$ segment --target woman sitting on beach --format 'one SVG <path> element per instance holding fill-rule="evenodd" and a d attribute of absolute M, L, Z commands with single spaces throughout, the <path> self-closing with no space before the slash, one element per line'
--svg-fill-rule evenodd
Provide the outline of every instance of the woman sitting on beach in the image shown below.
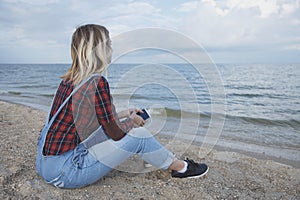
<path fill-rule="evenodd" d="M 40 134 L 36 162 L 37 172 L 44 178 L 46 182 L 61 188 L 76 188 L 85 186 L 95 182 L 104 176 L 110 171 L 131 156 L 137 154 L 146 162 L 158 168 L 172 170 L 171 176 L 177 178 L 200 177 L 206 174 L 209 167 L 205 164 L 200 164 L 196 163 L 192 160 L 179 160 L 169 151 L 158 142 L 147 129 L 143 127 L 145 121 L 137 113 L 142 111 L 139 109 L 130 109 L 117 114 L 113 103 L 108 82 L 101 74 L 111 61 L 111 57 L 112 49 L 108 31 L 104 26 L 89 24 L 77 28 L 72 37 L 71 52 L 73 62 L 71 67 L 63 77 L 53 100 L 45 125 Z"/>

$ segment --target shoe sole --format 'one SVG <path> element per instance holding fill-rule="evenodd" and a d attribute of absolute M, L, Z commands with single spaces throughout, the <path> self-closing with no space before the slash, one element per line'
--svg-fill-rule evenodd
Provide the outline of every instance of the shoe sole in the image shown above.
<path fill-rule="evenodd" d="M 196 178 L 200 178 L 204 176 L 208 173 L 209 170 L 209 166 L 206 171 L 202 174 L 197 176 L 195 176 L 185 177 L 191 179 Z"/>
<path fill-rule="evenodd" d="M 150 164 L 144 164 L 144 168 L 149 168 L 153 166 Z"/>

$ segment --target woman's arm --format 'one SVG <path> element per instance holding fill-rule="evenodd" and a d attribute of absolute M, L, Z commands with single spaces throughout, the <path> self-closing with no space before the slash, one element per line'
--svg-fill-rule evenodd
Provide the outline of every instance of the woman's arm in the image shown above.
<path fill-rule="evenodd" d="M 122 111 L 121 111 L 117 113 L 119 118 L 119 119 L 128 118 L 130 113 L 129 114 L 129 110 L 124 110 Z"/>
<path fill-rule="evenodd" d="M 115 106 L 113 105 L 108 83 L 104 77 L 101 77 L 98 83 L 97 92 L 96 90 L 95 106 L 97 117 L 99 122 L 102 126 L 105 132 L 108 136 L 114 140 L 119 140 L 124 137 L 126 133 L 127 133 L 135 126 L 141 126 L 145 124 L 144 120 L 139 116 L 135 114 L 141 110 L 139 109 L 130 109 L 127 111 L 129 116 L 125 121 L 120 122 L 118 114 L 116 113 Z M 126 112 L 122 112 L 121 115 L 126 117 Z"/>
<path fill-rule="evenodd" d="M 137 108 L 131 108 L 127 110 L 117 113 L 115 109 L 115 107 L 112 103 L 112 107 L 114 112 L 115 117 L 114 117 L 117 124 L 121 129 L 122 130 L 127 133 L 134 127 L 139 127 L 144 125 L 145 123 L 144 119 L 135 113 L 141 112 L 142 114 L 143 112 L 141 109 Z M 120 121 L 122 115 L 123 119 L 126 118 L 120 122 Z M 121 112 L 121 116 L 120 114 Z M 133 121 L 133 125 L 132 123 Z"/>
<path fill-rule="evenodd" d="M 137 108 L 129 108 L 131 109 L 121 111 L 117 113 L 119 119 L 127 118 L 131 117 L 130 116 L 133 112 L 137 113 L 139 112 L 143 113 L 143 111 L 141 109 Z"/>

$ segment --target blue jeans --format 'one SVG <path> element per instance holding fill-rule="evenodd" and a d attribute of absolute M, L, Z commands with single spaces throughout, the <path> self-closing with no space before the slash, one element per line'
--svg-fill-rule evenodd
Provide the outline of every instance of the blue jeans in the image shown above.
<path fill-rule="evenodd" d="M 163 147 L 151 134 L 146 128 L 135 128 L 128 134 L 119 141 L 114 141 L 110 139 L 99 143 L 93 144 L 93 146 L 88 145 L 91 138 L 88 138 L 76 147 L 76 148 L 61 155 L 55 156 L 44 156 L 42 153 L 48 128 L 51 125 L 46 125 L 42 131 L 39 139 L 37 156 L 36 161 L 37 173 L 44 178 L 46 182 L 60 188 L 77 188 L 86 186 L 95 182 L 104 176 L 115 167 L 120 164 L 132 155 L 137 154 L 144 160 L 156 167 L 163 169 L 167 169 L 172 163 L 175 155 Z M 103 131 L 101 128 L 97 131 Z"/>

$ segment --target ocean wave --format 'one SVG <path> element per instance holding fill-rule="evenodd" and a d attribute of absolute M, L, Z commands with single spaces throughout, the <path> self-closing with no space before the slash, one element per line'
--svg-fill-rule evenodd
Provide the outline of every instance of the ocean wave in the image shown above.
<path fill-rule="evenodd" d="M 40 85 L 37 84 L 33 85 L 23 85 L 16 87 L 19 88 L 25 89 L 36 88 L 47 88 L 48 90 L 49 86 L 49 85 L 42 84 Z"/>
<path fill-rule="evenodd" d="M 271 87 L 265 86 L 247 85 L 233 85 L 227 84 L 226 87 L 230 89 L 243 90 L 272 90 L 275 88 Z"/>
<path fill-rule="evenodd" d="M 13 91 L 8 91 L 8 94 L 15 95 L 21 95 L 23 93 L 19 92 Z"/>
<path fill-rule="evenodd" d="M 55 97 L 54 96 L 54 94 L 39 94 L 38 96 L 46 97 L 51 98 Z"/>
<path fill-rule="evenodd" d="M 250 98 L 263 97 L 266 95 L 262 94 L 245 94 L 237 93 L 233 93 L 231 94 L 227 94 L 227 97 L 237 96 L 238 97 L 245 97 Z"/>
<path fill-rule="evenodd" d="M 39 94 L 28 92 L 13 91 L 10 91 L 6 92 L 2 92 L 1 95 L 5 96 L 9 95 L 7 96 L 15 96 L 29 98 L 37 98 L 38 96 L 43 97 L 45 97 L 51 99 L 54 97 L 54 94 L 45 94 L 37 93 Z"/>
<path fill-rule="evenodd" d="M 222 117 L 226 117 L 227 120 L 234 121 L 238 121 L 245 122 L 253 124 L 261 125 L 287 127 L 291 127 L 295 129 L 299 129 L 300 127 L 300 120 L 294 119 L 283 120 L 273 119 L 260 118 L 250 117 L 228 115 L 218 114 L 220 113 L 200 112 L 200 113 L 184 111 L 183 110 L 168 108 L 156 108 L 152 111 L 154 115 L 159 115 L 163 113 L 164 112 L 166 112 L 168 117 L 180 118 L 182 117 L 193 118 L 197 118 L 197 117 L 209 119 L 213 117 L 213 116 L 218 118 Z"/>
<path fill-rule="evenodd" d="M 255 124 L 267 125 L 272 126 L 276 126 L 287 127 L 285 126 L 296 128 L 300 128 L 300 120 L 293 119 L 285 120 L 276 120 L 260 118 L 242 117 L 238 117 L 244 121 Z M 232 118 L 237 118 L 235 117 L 229 116 Z"/>
<path fill-rule="evenodd" d="M 170 117 L 171 117 L 180 119 L 181 117 L 188 118 L 205 118 L 210 119 L 212 116 L 212 114 L 207 112 L 199 112 L 199 113 L 182 110 L 169 108 L 165 107 L 166 108 L 151 108 L 151 115 L 155 115 L 159 116 L 164 114 L 165 112 L 169 118 Z M 214 114 L 214 116 L 219 117 L 224 117 L 224 115 L 220 114 Z"/>
<path fill-rule="evenodd" d="M 136 100 L 141 100 L 139 99 L 145 100 L 149 100 L 153 101 L 157 100 L 164 101 L 176 101 L 177 99 L 177 97 L 173 96 L 167 96 L 163 97 L 159 95 L 155 96 L 152 95 L 150 96 L 146 94 L 144 95 L 140 94 L 136 94 L 136 93 L 129 95 L 131 94 L 125 94 L 127 93 L 121 94 L 114 93 L 113 96 L 113 98 L 125 99 L 125 100 L 129 99 Z"/>
<path fill-rule="evenodd" d="M 276 94 L 261 93 L 261 94 L 256 93 L 252 94 L 248 93 L 229 93 L 225 96 L 227 96 L 227 98 L 231 99 L 233 97 L 241 97 L 249 99 L 254 98 L 261 98 L 278 99 L 286 99 L 288 98 L 284 95 L 278 94 Z"/>

